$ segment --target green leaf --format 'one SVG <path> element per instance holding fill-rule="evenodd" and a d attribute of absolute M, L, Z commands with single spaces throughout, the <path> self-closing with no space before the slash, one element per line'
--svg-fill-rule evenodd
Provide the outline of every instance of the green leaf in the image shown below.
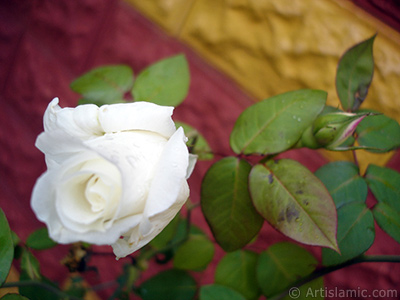
<path fill-rule="evenodd" d="M 197 288 L 195 280 L 187 273 L 185 271 L 172 269 L 159 273 L 153 277 L 149 279 L 142 284 L 139 289 L 139 293 L 143 300 L 188 300 L 193 299 L 196 293 Z"/>
<path fill-rule="evenodd" d="M 208 285 L 200 287 L 200 300 L 246 300 L 241 294 L 230 288 L 221 285 L 215 284 L 211 284 L 213 285 Z"/>
<path fill-rule="evenodd" d="M 377 200 L 380 202 L 386 203 L 388 205 L 393 209 L 400 213 L 400 173 L 392 169 L 371 164 L 368 167 L 366 171 L 365 178 L 367 182 L 369 187 Z"/>
<path fill-rule="evenodd" d="M 188 240 L 179 247 L 175 253 L 173 263 L 174 267 L 178 269 L 189 270 L 196 270 L 194 271 L 204 270 L 207 266 L 213 259 L 215 249 L 213 243 L 204 235 L 190 235 Z"/>
<path fill-rule="evenodd" d="M 290 159 L 284 159 L 277 161 L 268 161 L 264 164 L 258 164 L 253 167 L 250 174 L 249 183 L 250 191 L 253 202 L 258 212 L 273 226 L 279 231 L 291 238 L 305 244 L 323 246 L 337 250 L 336 233 L 336 210 L 334 204 L 330 195 L 321 181 L 306 168 L 298 162 Z"/>
<path fill-rule="evenodd" d="M 40 270 L 40 266 L 39 262 L 30 251 L 29 251 L 25 249 L 22 253 L 21 262 L 21 270 L 27 275 L 29 279 L 34 280 L 40 280 L 41 278 Z"/>
<path fill-rule="evenodd" d="M 373 51 L 373 43 L 376 36 L 376 35 L 354 46 L 345 52 L 339 62 L 336 77 L 336 89 L 343 108 L 346 111 L 356 111 L 360 106 L 366 97 L 372 80 L 374 68 Z"/>
<path fill-rule="evenodd" d="M 189 88 L 190 76 L 187 60 L 183 54 L 167 58 L 162 60 L 144 69 L 137 77 L 133 87 L 132 92 L 135 101 L 146 101 L 155 103 L 160 105 L 171 106 L 177 106 L 183 101 L 187 94 Z"/>
<path fill-rule="evenodd" d="M 26 245 L 31 248 L 34 249 L 39 250 L 48 249 L 53 247 L 57 245 L 57 243 L 55 242 L 49 237 L 47 228 L 43 227 L 35 231 L 31 234 L 29 236 L 26 241 Z"/>
<path fill-rule="evenodd" d="M 2 209 L 0 207 L 0 287 L 4 283 L 8 275 L 13 260 L 14 250 L 14 246 L 10 228 L 9 227 L 7 219 Z"/>
<path fill-rule="evenodd" d="M 191 153 L 198 155 L 198 159 L 201 160 L 209 160 L 213 159 L 214 155 L 213 156 L 212 151 L 208 143 L 204 137 L 194 128 L 187 124 L 182 122 L 175 122 L 176 128 L 183 127 L 185 134 L 188 138 L 188 142 L 186 143 L 191 151 Z"/>
<path fill-rule="evenodd" d="M 237 250 L 239 251 L 232 252 L 225 255 L 218 264 L 215 273 L 215 283 L 226 286 L 235 290 L 244 296 L 248 300 L 257 299 L 260 294 L 256 276 L 256 270 L 258 255 L 253 252 L 245 250 Z"/>
<path fill-rule="evenodd" d="M 375 235 L 373 214 L 364 203 L 358 203 L 354 202 L 342 206 L 338 210 L 338 228 L 337 239 L 341 253 L 339 254 L 329 249 L 322 249 L 322 261 L 325 266 L 336 265 L 342 263 L 358 256 L 365 252 L 372 245 Z"/>
<path fill-rule="evenodd" d="M 359 170 L 358 166 L 351 162 L 343 161 L 338 161 L 326 164 L 316 171 L 315 174 L 324 184 L 327 188 L 333 199 L 337 208 L 338 208 L 345 204 L 352 202 L 365 202 L 368 192 L 367 182 L 359 175 Z"/>
<path fill-rule="evenodd" d="M 356 130 L 357 136 L 357 141 L 359 145 L 363 147 L 367 147 L 366 151 L 379 153 L 386 152 L 393 150 L 400 147 L 400 125 L 394 120 L 382 114 L 378 115 L 370 116 L 361 121 Z"/>
<path fill-rule="evenodd" d="M 239 117 L 236 122 L 230 137 L 230 144 L 235 153 L 252 154 L 272 154 L 282 152 L 294 146 L 301 137 L 304 130 L 311 126 L 318 114 L 323 110 L 327 96 L 326 92 L 318 90 L 299 90 L 278 95 L 262 101 L 251 106 L 244 111 Z"/>
<path fill-rule="evenodd" d="M 21 265 L 20 281 L 32 280 L 36 281 L 41 282 L 52 287 L 53 288 L 58 289 L 58 286 L 53 282 L 47 278 L 41 275 L 39 262 L 34 256 L 28 249 L 24 248 L 22 253 L 21 262 L 20 267 Z M 55 300 L 60 299 L 55 293 L 44 287 L 36 285 L 20 286 L 19 289 L 20 294 L 25 296 L 32 300 Z"/>
<path fill-rule="evenodd" d="M 11 230 L 12 239 L 14 247 L 16 247 L 20 242 L 21 241 L 17 234 L 13 231 Z"/>
<path fill-rule="evenodd" d="M 29 300 L 29 299 L 21 295 L 17 294 L 7 294 L 1 298 L 0 299 L 3 300 Z"/>
<path fill-rule="evenodd" d="M 315 270 L 318 263 L 312 254 L 303 248 L 292 243 L 286 242 L 281 242 L 271 246 L 264 252 L 260 253 L 257 266 L 257 277 L 258 283 L 261 288 L 263 294 L 267 297 L 271 297 L 284 291 L 288 287 L 293 284 L 301 278 L 306 276 Z"/>
<path fill-rule="evenodd" d="M 24 296 L 25 296 L 31 300 L 60 300 L 60 298 L 56 293 L 52 291 L 47 288 L 37 285 L 26 285 L 28 286 L 23 286 L 19 287 L 19 293 Z M 49 286 L 53 289 L 59 290 L 59 287 L 53 282 L 47 278 L 42 276 L 41 280 L 40 281 L 44 284 L 45 284 Z M 22 271 L 20 275 L 20 281 L 23 281 L 30 280 L 29 276 L 24 272 L 26 271 Z"/>
<path fill-rule="evenodd" d="M 180 214 L 177 214 L 172 220 L 161 232 L 161 233 L 156 236 L 149 244 L 157 249 L 160 249 L 166 246 L 174 237 L 177 231 L 178 226 L 181 219 Z"/>
<path fill-rule="evenodd" d="M 374 206 L 373 213 L 375 219 L 378 225 L 388 234 L 395 240 L 400 244 L 400 212 L 396 211 L 390 206 L 383 202 L 381 202 Z"/>
<path fill-rule="evenodd" d="M 227 157 L 217 162 L 210 167 L 203 180 L 201 191 L 201 205 L 203 213 L 209 225 L 218 244 L 226 251 L 233 251 L 243 247 L 259 232 L 263 223 L 263 219 L 253 207 L 248 189 L 248 177 L 251 167 L 249 163 L 244 160 L 233 157 Z"/>
<path fill-rule="evenodd" d="M 80 104 L 89 103 L 93 103 L 99 105 L 123 102 L 125 93 L 129 92 L 133 84 L 133 71 L 129 66 L 123 65 L 112 65 L 110 66 L 106 66 L 95 68 L 73 81 L 70 86 L 73 91 L 81 94 L 85 98 L 80 101 Z"/>

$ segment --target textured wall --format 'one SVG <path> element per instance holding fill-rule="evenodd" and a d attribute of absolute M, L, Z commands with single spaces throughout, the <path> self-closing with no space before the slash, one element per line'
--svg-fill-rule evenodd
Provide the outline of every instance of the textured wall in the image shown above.
<path fill-rule="evenodd" d="M 128 0 L 146 15 L 160 25 L 170 34 L 187 43 L 206 59 L 236 81 L 239 85 L 257 100 L 263 99 L 279 93 L 302 88 L 316 88 L 328 91 L 328 103 L 337 107 L 338 101 L 334 85 L 337 62 L 346 49 L 378 32 L 374 47 L 374 54 L 376 66 L 374 78 L 365 106 L 379 110 L 400 121 L 400 107 L 397 102 L 400 91 L 400 35 L 347 0 L 279 0 L 156 0 L 152 1 Z M 364 165 L 371 161 L 381 164 L 385 164 L 392 154 L 376 156 L 366 153 L 358 152 Z M 325 153 L 331 159 L 351 158 L 347 154 Z"/>

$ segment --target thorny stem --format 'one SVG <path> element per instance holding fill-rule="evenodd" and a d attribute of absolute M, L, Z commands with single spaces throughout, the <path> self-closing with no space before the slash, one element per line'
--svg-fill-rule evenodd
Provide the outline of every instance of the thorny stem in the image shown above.
<path fill-rule="evenodd" d="M 49 291 L 56 295 L 61 299 L 76 300 L 81 300 L 83 299 L 73 296 L 69 295 L 55 287 L 44 282 L 42 282 L 35 280 L 24 280 L 26 281 L 14 282 L 9 282 L 5 283 L 0 287 L 2 288 L 17 287 L 22 287 L 33 286 L 40 287 Z"/>
<path fill-rule="evenodd" d="M 366 256 L 362 255 L 338 265 L 325 267 L 316 270 L 309 275 L 301 279 L 297 282 L 289 287 L 284 291 L 278 295 L 276 295 L 267 299 L 274 300 L 278 300 L 283 298 L 288 295 L 290 289 L 294 288 L 298 288 L 305 284 L 310 282 L 318 278 L 343 268 L 356 264 L 360 263 L 375 262 L 389 262 L 400 263 L 400 256 L 392 255 L 386 255 Z"/>

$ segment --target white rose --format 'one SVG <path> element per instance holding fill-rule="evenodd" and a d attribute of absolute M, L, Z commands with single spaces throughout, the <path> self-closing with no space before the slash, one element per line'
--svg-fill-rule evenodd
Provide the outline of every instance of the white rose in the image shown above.
<path fill-rule="evenodd" d="M 187 139 L 181 127 L 177 131 L 171 117 L 174 107 L 167 107 L 145 102 L 106 105 L 99 107 L 92 105 L 82 105 L 75 108 L 61 108 L 56 97 L 49 104 L 44 116 L 44 131 L 37 138 L 36 145 L 45 155 L 47 170 L 37 181 L 33 190 L 31 204 L 38 219 L 46 223 L 51 238 L 60 243 L 70 243 L 80 241 L 101 245 L 112 245 L 116 257 L 123 257 L 137 250 L 153 239 L 174 217 L 188 198 L 189 190 L 186 180 L 194 166 L 197 157 L 189 154 L 185 143 Z"/>

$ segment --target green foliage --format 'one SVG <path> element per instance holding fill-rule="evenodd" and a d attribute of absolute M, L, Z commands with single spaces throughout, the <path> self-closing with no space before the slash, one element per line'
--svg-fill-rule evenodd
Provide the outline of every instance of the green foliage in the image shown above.
<path fill-rule="evenodd" d="M 0 207 L 0 287 L 6 279 L 10 269 L 11 268 L 11 264 L 13 260 L 14 250 L 14 246 L 12 237 L 10 229 L 5 215 L 2 209 Z"/>
<path fill-rule="evenodd" d="M 279 231 L 295 240 L 306 244 L 324 246 L 337 250 L 337 244 L 335 236 L 336 230 L 336 212 L 334 204 L 331 197 L 321 182 L 306 168 L 295 160 L 283 159 L 278 161 L 274 161 L 270 160 L 263 164 L 258 164 L 253 167 L 250 174 L 249 185 L 252 199 L 257 211 L 273 226 Z"/>
<path fill-rule="evenodd" d="M 256 253 L 246 250 L 239 250 L 227 254 L 223 257 L 217 266 L 215 273 L 215 283 L 226 286 L 240 293 L 248 300 L 256 300 L 260 294 L 260 291 L 257 282 L 256 271 L 258 255 Z"/>
<path fill-rule="evenodd" d="M 400 147 L 400 125 L 394 120 L 384 115 L 375 115 L 364 119 L 359 125 L 356 130 L 357 136 L 357 140 L 360 146 L 369 147 L 373 149 L 366 149 L 367 151 L 381 153 L 390 151 L 396 149 Z"/>
<path fill-rule="evenodd" d="M 315 174 L 324 184 L 327 188 L 335 203 L 336 208 L 340 208 L 342 205 L 353 202 L 365 202 L 367 196 L 368 190 L 367 184 L 363 177 L 359 176 L 359 169 L 357 165 L 351 162 L 345 161 L 337 161 L 326 164 L 316 171 Z"/>
<path fill-rule="evenodd" d="M 373 214 L 375 219 L 379 226 L 395 240 L 400 243 L 400 173 L 389 168 L 377 166 L 370 164 L 366 171 L 365 178 L 372 192 L 379 203 L 373 208 Z"/>
<path fill-rule="evenodd" d="M 183 127 L 185 134 L 188 138 L 187 144 L 192 153 L 198 155 L 198 159 L 201 160 L 208 160 L 213 159 L 214 155 L 213 156 L 212 151 L 207 141 L 206 140 L 196 129 L 189 125 L 185 123 L 181 122 L 175 122 L 176 128 Z"/>
<path fill-rule="evenodd" d="M 338 231 L 337 236 L 340 252 L 339 254 L 329 249 L 322 249 L 323 264 L 326 266 L 335 265 L 339 264 L 356 257 L 365 252 L 372 245 L 375 236 L 374 221 L 372 213 L 364 203 L 353 202 L 342 206 L 338 210 Z"/>
<path fill-rule="evenodd" d="M 140 287 L 138 291 L 143 300 L 157 300 L 161 299 L 166 300 L 188 300 L 193 299 L 195 295 L 197 290 L 197 286 L 195 281 L 187 272 L 180 270 L 171 269 L 171 270 L 164 271 L 158 274 L 144 282 Z"/>
<path fill-rule="evenodd" d="M 83 97 L 78 104 L 85 104 L 92 103 L 100 106 L 104 104 L 110 104 L 124 102 L 131 97 L 135 101 L 146 101 L 167 106 L 177 106 L 182 102 L 188 93 L 190 78 L 188 64 L 184 55 L 177 55 L 159 61 L 149 66 L 140 72 L 134 81 L 133 70 L 129 66 L 123 65 L 114 65 L 99 67 L 91 70 L 73 81 L 70 86 L 72 90 L 78 93 Z"/>
<path fill-rule="evenodd" d="M 114 66 L 106 66 L 93 69 L 75 80 L 71 84 L 71 89 L 76 92 L 82 95 L 84 99 L 81 100 L 80 104 L 93 103 L 99 106 L 105 104 L 123 102 L 124 96 L 132 87 L 133 83 L 133 72 L 130 67 L 123 65 L 116 65 Z"/>
<path fill-rule="evenodd" d="M 19 287 L 20 294 L 25 296 L 32 300 L 54 300 L 59 299 L 56 292 L 59 291 L 58 286 L 50 280 L 45 277 L 41 275 L 39 262 L 29 250 L 23 249 L 20 266 L 21 268 L 20 281 L 24 281 L 29 280 L 34 281 L 38 283 L 37 285 L 28 285 Z M 50 286 L 53 290 L 43 287 L 40 283 Z"/>
<path fill-rule="evenodd" d="M 343 108 L 346 111 L 356 111 L 360 106 L 366 97 L 372 80 L 374 68 L 373 52 L 372 49 L 374 40 L 376 36 L 376 35 L 356 45 L 344 53 L 339 63 L 336 76 L 336 89 Z"/>
<path fill-rule="evenodd" d="M 225 286 L 220 285 L 216 284 L 211 284 L 213 285 L 207 285 L 203 286 L 200 288 L 200 292 L 199 299 L 202 300 L 246 300 L 241 294 L 232 289 Z"/>
<path fill-rule="evenodd" d="M 299 90 L 278 95 L 262 101 L 251 106 L 244 111 L 239 117 L 236 122 L 230 137 L 230 144 L 235 153 L 252 154 L 272 154 L 282 152 L 289 149 L 295 145 L 302 135 L 304 130 L 308 128 L 322 110 L 326 101 L 327 93 L 319 90 Z"/>
<path fill-rule="evenodd" d="M 399 211 L 395 210 L 390 206 L 383 202 L 376 205 L 373 209 L 373 213 L 375 220 L 381 228 L 395 240 L 400 244 L 400 215 Z"/>
<path fill-rule="evenodd" d="M 178 247 L 175 253 L 173 263 L 174 267 L 178 269 L 189 270 L 193 270 L 197 271 L 204 270 L 213 259 L 215 249 L 213 243 L 204 235 L 200 235 L 198 234 L 189 236 L 188 240 Z"/>
<path fill-rule="evenodd" d="M 310 253 L 303 248 L 292 243 L 286 242 L 277 243 L 269 247 L 267 250 L 260 253 L 257 266 L 257 277 L 258 283 L 261 288 L 262 292 L 266 297 L 270 297 L 279 294 L 289 287 L 301 278 L 304 277 L 314 271 L 318 262 Z"/>
<path fill-rule="evenodd" d="M 62 293 L 56 284 L 50 280 L 44 277 L 42 277 L 40 281 L 37 282 L 37 284 L 28 285 L 19 287 L 19 293 L 24 296 L 32 300 L 59 300 L 60 298 L 58 293 Z M 22 282 L 30 279 L 25 272 L 21 272 L 20 279 L 21 283 Z M 40 285 L 45 283 L 46 287 Z"/>
<path fill-rule="evenodd" d="M 388 205 L 398 212 L 400 213 L 400 174 L 396 171 L 389 168 L 379 166 L 371 164 L 368 167 L 366 171 L 365 178 L 367 182 L 369 187 L 377 200 L 384 203 Z"/>
<path fill-rule="evenodd" d="M 162 232 L 153 239 L 150 243 L 151 246 L 156 248 L 157 249 L 161 249 L 167 245 L 174 237 L 177 231 L 178 226 L 181 221 L 181 219 L 180 214 L 177 214 L 171 222 L 164 228 Z"/>
<path fill-rule="evenodd" d="M 247 179 L 249 175 L 251 168 L 250 164 L 244 160 L 233 157 L 227 157 L 214 164 L 208 171 L 203 180 L 201 192 L 201 205 L 203 213 L 209 225 L 218 244 L 226 251 L 234 251 L 246 245 L 259 231 L 263 222 L 262 218 L 253 207 L 248 189 L 248 184 Z"/>
<path fill-rule="evenodd" d="M 19 289 L 20 294 L 27 297 L 31 300 L 55 300 L 59 299 L 56 292 L 59 291 L 58 286 L 50 280 L 45 277 L 41 275 L 40 268 L 40 264 L 36 257 L 27 249 L 23 249 L 22 254 L 20 266 L 21 268 L 20 281 L 28 281 L 26 280 L 34 281 L 38 283 L 37 285 L 32 285 L 20 286 Z M 40 283 L 50 286 L 53 290 L 43 287 Z"/>
<path fill-rule="evenodd" d="M 48 231 L 46 227 L 37 230 L 30 234 L 26 241 L 26 245 L 31 248 L 33 249 L 40 250 L 48 249 L 53 247 L 57 245 L 57 243 L 50 239 L 48 233 Z"/>
<path fill-rule="evenodd" d="M 189 87 L 189 83 L 190 79 L 188 65 L 184 55 L 179 55 L 164 59 L 148 67 L 140 72 L 135 81 L 133 87 L 132 92 L 135 101 L 146 101 L 155 103 L 160 105 L 171 106 L 177 106 L 183 101 L 187 94 Z"/>
<path fill-rule="evenodd" d="M 39 261 L 34 256 L 31 252 L 25 249 L 22 253 L 21 262 L 21 268 L 22 272 L 26 274 L 29 279 L 34 280 L 40 280 L 41 278 Z"/>

